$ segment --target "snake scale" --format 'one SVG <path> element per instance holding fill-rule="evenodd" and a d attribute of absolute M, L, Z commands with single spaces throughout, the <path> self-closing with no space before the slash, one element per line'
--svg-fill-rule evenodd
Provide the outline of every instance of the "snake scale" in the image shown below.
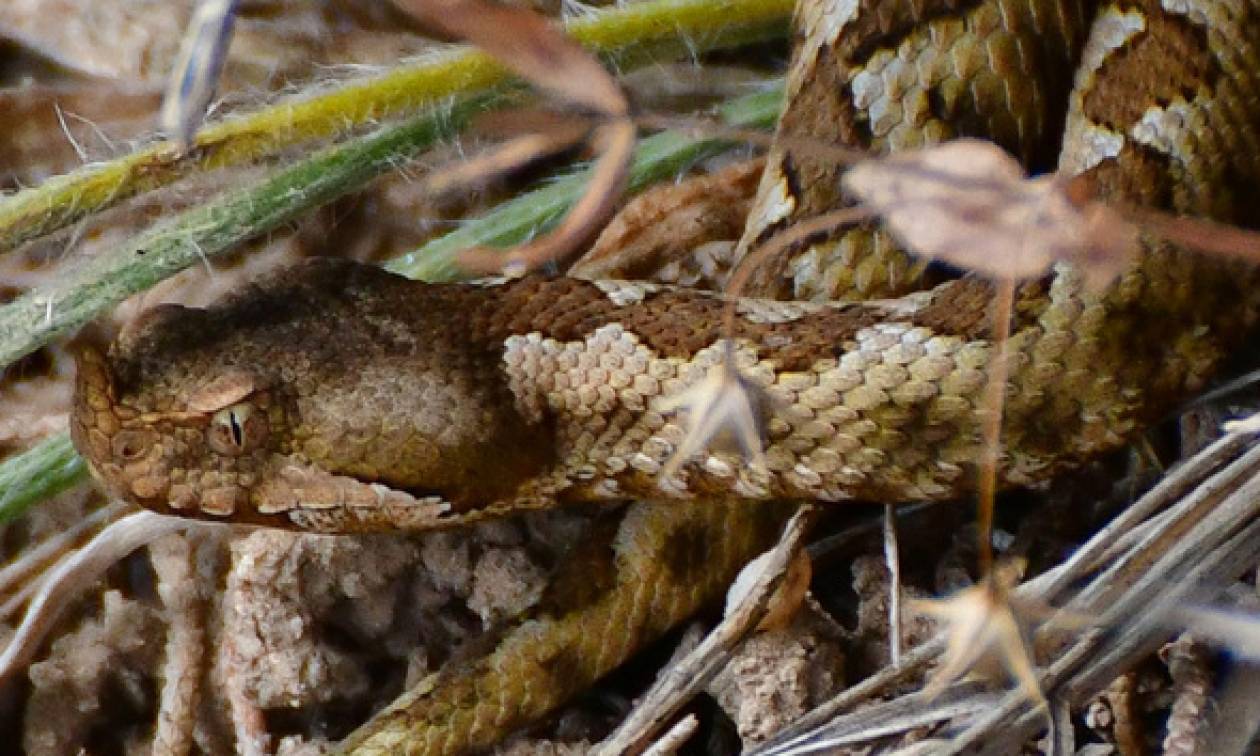
<path fill-rule="evenodd" d="M 482 747 L 555 707 L 718 594 L 744 562 L 770 544 L 786 512 L 778 500 L 899 501 L 953 498 L 971 489 L 979 434 L 977 408 L 989 360 L 989 285 L 969 275 L 908 295 L 920 272 L 878 228 L 863 227 L 805 247 L 757 272 L 754 298 L 737 302 L 734 364 L 769 397 L 764 466 L 717 449 L 697 454 L 668 477 L 661 473 L 687 432 L 684 418 L 661 411 L 659 402 L 701 382 L 722 359 L 722 297 L 658 284 L 533 277 L 492 284 L 427 285 L 346 261 L 313 260 L 274 275 L 203 311 L 167 306 L 151 311 L 104 355 L 87 352 L 80 361 L 72 435 L 98 479 L 115 495 L 163 513 L 325 532 L 447 527 L 509 512 L 576 502 L 646 500 L 580 549 L 583 560 L 562 570 L 550 595 L 486 656 L 445 669 L 360 728 L 345 745 L 356 753 L 451 753 Z M 1254 0 L 820 0 L 801 3 L 782 134 L 832 140 L 874 151 L 898 150 L 965 135 L 988 137 L 1022 158 L 1029 169 L 1087 173 L 1102 197 L 1254 227 L 1260 193 L 1260 3 Z M 1011 347 L 1015 354 L 1006 399 L 1002 477 L 1006 486 L 1035 482 L 1123 441 L 1198 387 L 1256 317 L 1255 277 L 1234 264 L 1212 262 L 1148 238 L 1139 262 L 1103 293 L 1090 294 L 1069 266 L 1019 289 Z M 740 250 L 841 203 L 838 165 L 786 146 L 772 148 Z M 825 301 L 853 294 L 882 300 L 842 303 Z"/>

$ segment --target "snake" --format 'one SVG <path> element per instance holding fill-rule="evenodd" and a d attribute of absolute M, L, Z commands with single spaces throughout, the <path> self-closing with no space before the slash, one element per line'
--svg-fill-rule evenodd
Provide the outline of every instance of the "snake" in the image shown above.
<path fill-rule="evenodd" d="M 453 662 L 378 714 L 341 745 L 353 753 L 457 753 L 484 748 L 556 707 L 719 595 L 742 565 L 772 544 L 792 502 L 898 502 L 955 499 L 975 489 L 986 375 L 993 356 L 992 283 L 972 273 L 934 284 L 935 268 L 914 262 L 887 231 L 872 223 L 800 245 L 756 271 L 744 298 L 663 283 L 547 276 L 445 284 L 416 282 L 347 260 L 312 259 L 270 275 L 203 310 L 165 304 L 146 312 L 104 354 L 88 349 L 80 356 L 71 424 L 73 441 L 106 491 L 139 506 L 175 516 L 330 533 L 452 528 L 490 517 L 562 505 L 635 502 L 579 548 L 546 597 L 481 657 Z M 1252 226 L 1260 187 L 1260 3 L 1253 0 L 811 0 L 798 6 L 787 103 L 737 251 L 745 253 L 793 225 L 852 201 L 840 189 L 843 166 L 800 147 L 803 139 L 831 140 L 878 155 L 969 136 L 991 139 L 1031 170 L 1084 176 L 1103 200 Z M 1205 257 L 1145 234 L 1139 258 L 1103 291 L 1090 290 L 1070 263 L 1019 287 L 1013 315 L 999 474 L 1003 486 L 1031 485 L 1123 443 L 1203 386 L 1256 320 L 1256 276 L 1247 266 Z M 677 398 L 732 390 L 750 406 L 760 449 L 755 465 L 724 444 L 689 445 L 699 406 Z"/>

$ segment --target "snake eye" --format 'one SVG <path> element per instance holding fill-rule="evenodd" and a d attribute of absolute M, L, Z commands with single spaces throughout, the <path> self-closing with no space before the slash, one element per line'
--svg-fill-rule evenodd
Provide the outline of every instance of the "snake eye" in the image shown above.
<path fill-rule="evenodd" d="M 230 456 L 237 456 L 256 448 L 265 441 L 269 430 L 266 415 L 257 411 L 250 403 L 239 403 L 218 411 L 213 415 L 207 433 L 207 443 L 214 452 Z"/>

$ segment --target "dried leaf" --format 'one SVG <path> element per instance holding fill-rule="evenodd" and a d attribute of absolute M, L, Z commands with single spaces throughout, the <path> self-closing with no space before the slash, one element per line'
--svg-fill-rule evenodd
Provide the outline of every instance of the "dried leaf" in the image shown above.
<path fill-rule="evenodd" d="M 470 272 L 521 275 L 568 255 L 593 236 L 611 214 L 624 185 L 636 137 L 636 128 L 629 116 L 629 103 L 617 82 L 595 57 L 543 18 L 526 9 L 503 6 L 481 0 L 396 0 L 396 4 L 427 24 L 476 45 L 534 85 L 563 99 L 609 117 L 609 121 L 595 129 L 592 137 L 601 154 L 593 168 L 587 190 L 556 229 L 548 235 L 517 248 L 505 256 L 493 250 L 472 249 L 459 256 L 460 265 Z"/>
<path fill-rule="evenodd" d="M 566 257 L 594 235 L 612 213 L 625 183 L 636 138 L 636 128 L 630 119 L 618 119 L 596 129 L 593 140 L 600 148 L 602 155 L 591 169 L 585 192 L 557 227 L 547 235 L 516 247 L 506 254 L 499 250 L 483 248 L 467 249 L 459 255 L 459 265 L 467 271 L 477 273 L 498 273 L 511 277 L 522 276 L 550 262 Z"/>
<path fill-rule="evenodd" d="M 729 267 L 719 268 L 698 251 L 707 244 L 733 243 L 740 235 L 764 165 L 760 158 L 736 163 L 713 173 L 691 177 L 678 182 L 657 185 L 627 203 L 605 227 L 589 250 L 570 268 L 568 275 L 587 278 L 644 279 L 692 285 L 699 279 L 701 288 L 721 289 L 729 272 Z"/>
<path fill-rule="evenodd" d="M 1130 262 L 1137 249 L 1137 228 L 1101 203 L 1073 204 L 1062 183 L 1053 177 L 1027 179 L 1016 160 L 990 142 L 962 139 L 929 148 L 905 152 L 857 164 L 844 176 L 843 187 L 881 215 L 890 230 L 914 253 L 996 277 L 1023 279 L 1041 276 L 1058 260 L 1077 265 L 1091 287 L 1100 288 L 1118 275 Z"/>
<path fill-rule="evenodd" d="M 467 191 L 471 188 L 485 184 L 505 174 L 572 148 L 586 137 L 586 129 L 567 132 L 544 132 L 518 136 L 484 152 L 466 157 L 456 164 L 445 166 L 426 175 L 421 183 L 423 191 L 429 196 L 440 197 Z"/>
<path fill-rule="evenodd" d="M 396 0 L 396 4 L 423 22 L 445 33 L 472 43 L 533 84 L 568 101 L 610 116 L 628 115 L 628 101 L 617 83 L 594 57 L 540 16 L 526 9 L 503 6 L 479 0 Z"/>
<path fill-rule="evenodd" d="M 168 68 L 192 5 L 187 2 L 140 3 L 104 3 L 87 0 L 52 0 L 44 2 L 0 2 L 0 38 L 29 48 L 71 70 L 95 77 L 131 81 L 159 79 Z"/>

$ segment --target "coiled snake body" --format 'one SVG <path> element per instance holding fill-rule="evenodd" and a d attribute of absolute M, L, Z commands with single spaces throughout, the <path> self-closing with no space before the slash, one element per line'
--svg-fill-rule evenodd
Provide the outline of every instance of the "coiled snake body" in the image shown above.
<path fill-rule="evenodd" d="M 866 304 L 807 303 L 838 295 L 899 295 L 915 271 L 882 231 L 861 228 L 760 272 L 756 290 L 771 299 L 740 301 L 734 329 L 735 363 L 771 397 L 764 467 L 743 465 L 737 455 L 705 450 L 666 479 L 660 473 L 686 433 L 683 420 L 660 412 L 657 401 L 703 381 L 722 356 L 722 300 L 707 293 L 646 284 L 531 278 L 499 285 L 425 285 L 347 262 L 313 261 L 274 276 L 206 311 L 161 307 L 114 346 L 108 358 L 88 353 L 81 362 L 72 429 L 77 446 L 110 491 L 144 506 L 174 514 L 330 532 L 449 526 L 495 514 L 576 501 L 666 500 L 630 508 L 616 531 L 586 550 L 607 567 L 573 566 L 586 585 L 556 594 L 484 658 L 448 669 L 389 708 L 350 738 L 358 752 L 449 753 L 483 745 L 552 708 L 710 599 L 773 535 L 783 499 L 902 501 L 955 497 L 970 487 L 979 434 L 976 410 L 988 362 L 988 284 L 968 276 L 924 292 Z M 1254 0 L 1139 0 L 1100 5 L 1064 0 L 875 0 L 803 3 L 782 134 L 831 139 L 874 150 L 899 149 L 961 135 L 987 135 L 1037 168 L 1051 168 L 1057 144 L 1065 173 L 1086 173 L 1106 198 L 1253 226 L 1260 189 L 1260 5 Z M 1198 387 L 1254 319 L 1257 298 L 1252 274 L 1147 239 L 1141 261 L 1102 294 L 1088 294 L 1070 267 L 1020 291 L 1011 346 L 1016 354 L 1006 397 L 1003 478 L 1008 485 L 1038 480 L 1124 439 Z M 837 166 L 782 145 L 771 151 L 742 249 L 840 202 Z"/>

